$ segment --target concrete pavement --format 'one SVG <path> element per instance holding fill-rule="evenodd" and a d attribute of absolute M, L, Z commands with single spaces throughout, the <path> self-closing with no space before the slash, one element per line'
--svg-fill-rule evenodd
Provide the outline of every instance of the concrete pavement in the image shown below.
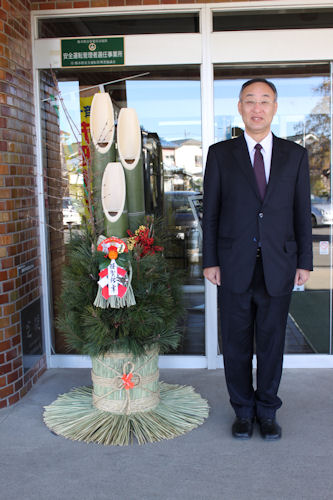
<path fill-rule="evenodd" d="M 333 369 L 285 369 L 280 392 L 284 403 L 277 416 L 283 430 L 283 438 L 277 442 L 266 442 L 261 439 L 257 427 L 251 441 L 238 441 L 232 438 L 230 429 L 234 416 L 229 404 L 222 370 L 161 370 L 161 381 L 191 385 L 210 402 L 211 409 L 209 418 L 202 426 L 187 434 L 172 440 L 140 446 L 112 447 L 70 441 L 52 434 L 44 424 L 42 418 L 43 406 L 49 404 L 61 393 L 69 391 L 72 387 L 90 384 L 90 372 L 85 369 L 54 369 L 46 372 L 29 393 L 15 406 L 0 411 L 0 499 L 8 500 L 186 500 L 332 500 L 333 492 Z"/>

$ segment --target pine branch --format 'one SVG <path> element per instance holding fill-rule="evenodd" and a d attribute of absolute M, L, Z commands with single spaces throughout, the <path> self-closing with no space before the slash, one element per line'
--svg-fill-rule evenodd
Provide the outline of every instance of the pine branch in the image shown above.
<path fill-rule="evenodd" d="M 136 299 L 136 305 L 119 309 L 109 308 L 105 309 L 95 308 L 93 304 L 97 291 L 98 272 L 105 256 L 93 248 L 93 236 L 87 231 L 81 235 L 74 236 L 67 247 L 67 264 L 64 269 L 63 278 L 63 289 L 59 306 L 58 326 L 64 333 L 69 347 L 81 353 L 96 356 L 115 350 L 121 350 L 138 355 L 143 354 L 147 348 L 158 346 L 162 353 L 176 348 L 180 341 L 181 333 L 177 326 L 177 322 L 183 313 L 181 280 L 179 274 L 170 269 L 161 254 L 147 255 L 138 261 L 130 254 L 126 256 L 133 268 L 132 286 Z M 140 266 L 140 273 L 136 272 Z"/>

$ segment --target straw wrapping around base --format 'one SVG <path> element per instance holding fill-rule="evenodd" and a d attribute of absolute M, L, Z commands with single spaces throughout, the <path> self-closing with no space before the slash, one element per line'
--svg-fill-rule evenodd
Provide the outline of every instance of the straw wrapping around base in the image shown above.
<path fill-rule="evenodd" d="M 120 352 L 111 352 L 103 356 L 92 357 L 93 404 L 99 409 L 113 413 L 123 414 L 127 414 L 152 410 L 159 402 L 159 381 L 158 358 L 158 349 L 154 348 L 144 355 L 134 358 L 132 354 Z"/>
<path fill-rule="evenodd" d="M 44 416 L 44 421 L 48 428 L 57 434 L 70 439 L 90 443 L 92 442 L 105 445 L 127 445 L 133 442 L 134 435 L 139 444 L 170 439 L 190 431 L 203 423 L 208 416 L 208 403 L 189 386 L 172 385 L 159 381 L 160 403 L 151 411 L 134 413 L 129 415 L 121 414 L 116 414 L 96 408 L 93 404 L 91 387 L 80 387 L 60 396 L 50 405 L 45 407 Z"/>

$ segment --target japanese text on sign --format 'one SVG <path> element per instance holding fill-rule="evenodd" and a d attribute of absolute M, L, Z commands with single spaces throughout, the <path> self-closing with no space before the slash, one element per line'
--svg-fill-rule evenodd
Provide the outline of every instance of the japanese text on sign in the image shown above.
<path fill-rule="evenodd" d="M 62 66 L 92 66 L 115 65 L 119 65 L 124 64 L 124 41 L 123 37 L 106 37 L 102 38 L 66 39 L 61 40 Z"/>

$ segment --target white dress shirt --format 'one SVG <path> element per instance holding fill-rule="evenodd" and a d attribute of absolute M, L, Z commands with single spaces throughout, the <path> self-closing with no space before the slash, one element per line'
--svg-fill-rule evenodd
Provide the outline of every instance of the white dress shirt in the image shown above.
<path fill-rule="evenodd" d="M 269 179 L 271 164 L 272 151 L 273 143 L 273 137 L 272 132 L 268 132 L 270 133 L 259 143 L 262 147 L 261 152 L 263 157 L 265 170 L 266 182 L 268 183 Z M 246 141 L 250 157 L 252 165 L 253 167 L 255 150 L 255 145 L 258 144 L 256 141 L 245 132 L 244 131 L 244 136 Z"/>

